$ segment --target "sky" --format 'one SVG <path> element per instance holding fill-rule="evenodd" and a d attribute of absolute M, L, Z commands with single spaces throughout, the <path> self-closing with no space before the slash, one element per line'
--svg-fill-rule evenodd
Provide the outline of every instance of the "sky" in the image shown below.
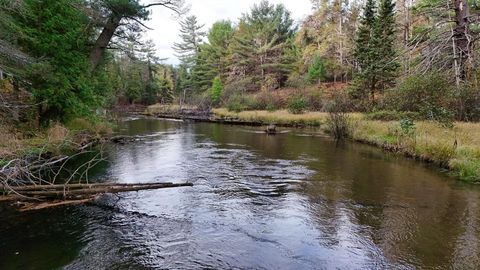
<path fill-rule="evenodd" d="M 179 22 L 172 12 L 162 7 L 156 7 L 152 9 L 151 20 L 145 24 L 154 30 L 148 30 L 145 34 L 145 38 L 154 40 L 157 50 L 157 55 L 161 58 L 168 58 L 164 63 L 173 64 L 178 64 L 178 60 L 175 56 L 172 47 L 174 42 L 179 42 Z M 244 13 L 248 12 L 253 5 L 260 2 L 262 0 L 185 0 L 190 7 L 189 15 L 196 15 L 200 24 L 205 24 L 204 30 L 207 31 L 214 22 L 227 19 L 237 23 L 239 17 Z M 310 0 L 269 0 L 270 3 L 276 4 L 281 3 L 285 5 L 288 10 L 292 13 L 292 16 L 298 23 L 311 13 L 311 4 Z"/>

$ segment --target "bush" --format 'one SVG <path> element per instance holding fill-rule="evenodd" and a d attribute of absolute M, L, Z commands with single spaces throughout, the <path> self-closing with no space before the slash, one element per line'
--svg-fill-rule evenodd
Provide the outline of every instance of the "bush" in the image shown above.
<path fill-rule="evenodd" d="M 480 121 L 480 90 L 472 85 L 465 84 L 459 88 L 459 89 L 456 93 L 457 107 L 456 114 L 456 118 L 463 121 Z"/>
<path fill-rule="evenodd" d="M 256 108 L 253 109 L 262 110 L 274 111 L 281 108 L 285 106 L 285 102 L 282 96 L 275 94 L 275 92 L 269 91 L 261 91 L 254 97 L 256 104 Z"/>
<path fill-rule="evenodd" d="M 385 102 L 387 107 L 394 108 L 399 111 L 405 111 L 418 112 L 423 119 L 438 121 L 444 123 L 451 122 L 454 116 L 452 109 L 451 111 L 453 96 L 453 88 L 451 87 L 444 74 L 438 72 L 424 75 L 415 75 L 408 78 L 395 88 L 386 92 L 386 98 Z"/>
<path fill-rule="evenodd" d="M 351 130 L 351 120 L 347 113 L 349 108 L 347 96 L 337 93 L 330 102 L 326 108 L 329 113 L 327 120 L 327 130 L 333 135 L 335 139 L 339 140 L 350 136 Z"/>
<path fill-rule="evenodd" d="M 239 112 L 247 110 L 253 110 L 258 108 L 258 102 L 253 97 L 245 95 L 232 95 L 228 100 L 226 104 L 226 108 L 230 111 L 237 112 Z"/>
<path fill-rule="evenodd" d="M 420 120 L 421 120 L 420 114 L 417 112 L 410 112 L 388 111 L 376 111 L 366 114 L 365 117 L 368 120 L 393 121 L 399 121 L 403 119 Z"/>
<path fill-rule="evenodd" d="M 299 95 L 292 97 L 288 102 L 288 111 L 294 114 L 302 114 L 305 110 L 307 107 L 307 103 L 306 99 L 302 96 L 300 95 Z"/>

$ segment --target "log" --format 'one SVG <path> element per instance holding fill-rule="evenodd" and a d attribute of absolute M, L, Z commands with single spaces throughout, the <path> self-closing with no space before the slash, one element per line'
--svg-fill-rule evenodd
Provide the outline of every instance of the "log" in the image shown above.
<path fill-rule="evenodd" d="M 98 197 L 96 196 L 92 196 L 84 199 L 74 200 L 70 200 L 66 201 L 62 200 L 48 202 L 36 203 L 22 203 L 22 205 L 17 209 L 21 212 L 34 211 L 57 207 L 61 206 L 65 206 L 78 205 L 88 203 L 93 201 Z"/>
<path fill-rule="evenodd" d="M 12 189 L 17 192 L 30 191 L 56 190 L 60 190 L 87 189 L 103 187 L 113 187 L 111 186 L 120 187 L 143 186 L 148 186 L 156 184 L 157 185 L 173 185 L 173 182 L 163 182 L 161 183 L 102 183 L 80 184 L 69 184 L 37 185 L 15 186 L 6 187 L 0 184 L 0 188 L 8 192 L 11 188 Z M 189 183 L 184 183 L 187 184 Z"/>
<path fill-rule="evenodd" d="M 87 196 L 97 195 L 107 193 L 118 193 L 135 191 L 150 190 L 168 188 L 193 186 L 193 183 L 150 183 L 128 184 L 114 184 L 116 183 L 109 184 L 102 183 L 98 184 L 83 184 L 61 185 L 28 186 L 12 188 L 14 192 L 22 195 L 22 196 L 11 194 L 4 196 L 0 196 L 0 201 L 31 200 L 72 199 L 78 200 L 83 199 Z M 7 194 L 13 192 L 10 190 L 4 190 Z M 21 196 L 29 197 L 25 198 Z"/>

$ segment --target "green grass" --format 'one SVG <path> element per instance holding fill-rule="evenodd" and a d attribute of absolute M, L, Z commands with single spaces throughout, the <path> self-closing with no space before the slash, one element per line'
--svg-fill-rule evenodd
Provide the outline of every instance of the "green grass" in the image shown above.
<path fill-rule="evenodd" d="M 423 121 L 415 122 L 415 130 L 412 136 L 402 136 L 393 134 L 392 131 L 398 128 L 398 122 L 392 121 L 376 121 L 359 119 L 353 128 L 352 139 L 362 141 L 383 147 L 399 149 L 397 151 L 426 160 L 432 161 L 448 168 L 457 176 L 461 179 L 470 182 L 480 182 L 480 123 L 468 123 L 456 122 L 454 128 L 446 128 L 437 123 L 433 122 Z"/>

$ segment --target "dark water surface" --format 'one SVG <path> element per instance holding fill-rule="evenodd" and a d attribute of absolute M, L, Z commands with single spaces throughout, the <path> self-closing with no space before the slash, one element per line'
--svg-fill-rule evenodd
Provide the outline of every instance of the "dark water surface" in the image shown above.
<path fill-rule="evenodd" d="M 23 214 L 0 208 L 0 269 L 296 269 L 480 269 L 480 188 L 459 183 L 437 170 L 404 158 L 386 154 L 372 147 L 350 143 L 337 145 L 329 138 L 307 131 L 295 131 L 275 136 L 268 136 L 246 127 L 188 123 L 150 119 L 138 119 L 124 122 L 121 130 L 122 134 L 148 136 L 135 143 L 110 146 L 108 153 L 110 163 L 98 173 L 97 179 L 113 179 L 126 183 L 161 181 L 192 181 L 196 187 L 126 193 L 118 196 L 103 196 L 95 205 L 68 207 Z"/>

